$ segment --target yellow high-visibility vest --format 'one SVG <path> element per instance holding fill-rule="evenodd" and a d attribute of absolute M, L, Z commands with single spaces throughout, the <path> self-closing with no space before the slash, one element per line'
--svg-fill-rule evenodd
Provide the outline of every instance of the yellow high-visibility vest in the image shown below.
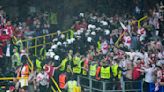
<path fill-rule="evenodd" d="M 96 70 L 97 64 L 93 64 L 95 65 L 90 65 L 90 74 L 89 72 L 90 76 L 95 76 L 96 74 Z"/>
<path fill-rule="evenodd" d="M 76 86 L 77 88 L 77 83 L 74 79 L 74 81 L 68 81 L 68 92 L 73 92 L 73 90 Z"/>
<path fill-rule="evenodd" d="M 68 60 L 67 59 L 66 57 L 63 61 L 62 59 L 60 70 L 60 71 L 64 71 L 65 70 L 65 66 Z"/>
<path fill-rule="evenodd" d="M 37 58 L 36 60 L 36 64 L 37 72 L 40 72 L 42 68 L 41 65 L 41 60 L 40 62 Z"/>
<path fill-rule="evenodd" d="M 73 67 L 73 73 L 75 73 L 80 74 L 81 72 L 81 64 L 82 62 L 79 57 L 75 57 L 75 59 L 73 61 L 74 64 L 78 66 Z"/>
<path fill-rule="evenodd" d="M 115 78 L 118 74 L 118 64 L 113 65 L 111 66 L 112 72 Z"/>
<path fill-rule="evenodd" d="M 103 67 L 101 67 L 101 71 L 100 72 L 101 76 L 99 76 L 103 79 L 110 79 L 110 67 L 109 66 L 105 68 Z"/>

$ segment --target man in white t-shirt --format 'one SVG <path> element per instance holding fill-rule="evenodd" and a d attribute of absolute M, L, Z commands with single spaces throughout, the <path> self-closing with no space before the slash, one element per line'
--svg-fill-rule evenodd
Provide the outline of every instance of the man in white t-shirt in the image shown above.
<path fill-rule="evenodd" d="M 146 73 L 145 74 L 144 83 L 143 87 L 144 89 L 143 88 L 144 92 L 154 92 L 155 88 L 155 83 L 154 85 L 155 81 L 155 70 L 156 70 L 154 66 L 153 68 L 150 64 L 145 67 L 142 67 L 142 69 L 138 69 L 138 71 Z M 153 88 L 151 89 L 148 88 Z M 153 87 L 150 87 L 151 86 Z"/>

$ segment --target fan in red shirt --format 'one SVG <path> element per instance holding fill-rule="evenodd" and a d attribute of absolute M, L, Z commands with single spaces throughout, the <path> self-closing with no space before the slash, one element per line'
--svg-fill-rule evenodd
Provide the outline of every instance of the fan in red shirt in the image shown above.
<path fill-rule="evenodd" d="M 132 74 L 133 80 L 137 80 L 140 79 L 141 73 L 141 72 L 137 70 L 141 68 L 141 64 L 137 62 L 137 63 L 134 64 L 134 66 Z M 140 61 L 139 60 L 139 62 L 140 62 Z"/>
<path fill-rule="evenodd" d="M 0 40 L 3 42 L 7 40 L 11 40 L 11 37 L 10 36 L 6 34 L 6 31 L 2 31 L 2 32 L 0 36 Z"/>
<path fill-rule="evenodd" d="M 79 21 L 76 21 L 74 25 L 71 27 L 76 30 L 76 31 L 81 29 L 81 26 Z"/>
<path fill-rule="evenodd" d="M 14 28 L 11 24 L 11 21 L 8 21 L 5 26 L 4 29 L 5 29 L 7 34 L 11 37 L 13 36 Z"/>

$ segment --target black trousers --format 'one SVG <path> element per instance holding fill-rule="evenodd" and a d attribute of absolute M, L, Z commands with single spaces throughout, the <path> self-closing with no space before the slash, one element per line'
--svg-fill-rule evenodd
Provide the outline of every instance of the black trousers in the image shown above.
<path fill-rule="evenodd" d="M 143 92 L 150 92 L 149 89 L 149 83 L 145 82 L 143 84 Z"/>
<path fill-rule="evenodd" d="M 38 92 L 49 92 L 48 88 L 46 87 L 48 86 L 45 86 L 39 85 L 39 89 L 40 91 Z"/>
<path fill-rule="evenodd" d="M 5 62 L 4 60 L 5 64 L 5 67 L 9 67 L 9 69 L 12 65 L 11 57 L 5 56 L 4 58 Z"/>

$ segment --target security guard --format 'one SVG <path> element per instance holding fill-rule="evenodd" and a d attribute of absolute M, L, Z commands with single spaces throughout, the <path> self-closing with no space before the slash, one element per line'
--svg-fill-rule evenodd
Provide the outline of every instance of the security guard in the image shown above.
<path fill-rule="evenodd" d="M 120 69 L 116 60 L 114 60 L 112 65 L 111 68 L 114 79 L 117 80 L 121 78 L 121 69 Z"/>
<path fill-rule="evenodd" d="M 68 61 L 67 57 L 64 59 L 63 59 L 60 65 L 60 69 L 58 69 L 62 72 L 64 72 L 66 68 L 66 64 Z"/>
<path fill-rule="evenodd" d="M 96 75 L 96 70 L 98 65 L 96 61 L 92 61 L 90 65 L 89 71 L 89 75 L 92 77 L 95 77 Z"/>
<path fill-rule="evenodd" d="M 37 57 L 36 60 L 36 71 L 39 73 L 41 70 L 42 69 L 41 62 Z"/>
<path fill-rule="evenodd" d="M 74 56 L 76 57 L 73 58 L 73 73 L 78 74 L 82 73 L 81 72 L 82 67 L 81 66 L 82 62 L 81 58 L 78 54 Z"/>
<path fill-rule="evenodd" d="M 81 88 L 77 85 L 79 85 L 75 79 L 75 78 L 72 74 L 70 80 L 66 83 L 64 88 L 68 90 L 65 92 L 81 92 L 80 89 Z"/>
<path fill-rule="evenodd" d="M 111 71 L 110 66 L 106 63 L 108 62 L 103 62 L 103 63 L 100 70 L 100 78 L 103 80 L 110 79 L 111 77 Z"/>

